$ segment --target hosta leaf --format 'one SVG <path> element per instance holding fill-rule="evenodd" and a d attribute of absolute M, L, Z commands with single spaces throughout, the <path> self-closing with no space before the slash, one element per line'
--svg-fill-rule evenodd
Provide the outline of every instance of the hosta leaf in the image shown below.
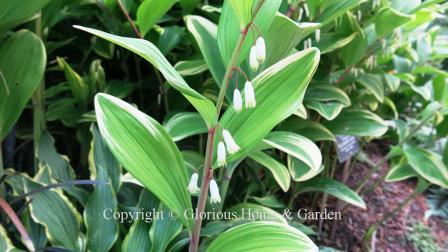
<path fill-rule="evenodd" d="M 207 127 L 204 121 L 201 116 L 197 113 L 191 112 L 182 112 L 176 114 L 169 119 L 164 125 L 164 126 L 167 131 L 171 136 L 174 141 L 178 141 L 191 136 L 203 133 L 207 133 Z"/>
<path fill-rule="evenodd" d="M 369 111 L 365 110 L 352 109 L 352 110 L 343 111 L 337 118 L 331 121 L 324 122 L 323 125 L 327 127 L 333 134 L 338 135 L 348 135 L 361 136 L 379 137 L 383 135 L 387 132 L 388 128 L 385 122 L 377 115 Z"/>
<path fill-rule="evenodd" d="M 369 90 L 375 97 L 379 102 L 383 102 L 384 100 L 384 85 L 382 79 L 380 75 L 368 74 L 363 74 L 357 79 L 355 80 Z"/>
<path fill-rule="evenodd" d="M 118 221 L 119 220 L 112 218 L 112 214 L 117 211 L 117 198 L 111 184 L 111 181 L 108 175 L 106 168 L 101 166 L 97 166 L 97 172 L 96 179 L 108 184 L 102 184 L 96 185 L 90 198 L 87 202 L 84 211 L 84 221 L 86 226 L 87 232 L 86 236 L 88 249 L 92 251 L 105 252 L 110 250 L 118 236 Z M 106 211 L 110 211 L 110 219 L 103 216 Z"/>
<path fill-rule="evenodd" d="M 290 184 L 290 179 L 288 169 L 281 163 L 275 159 L 268 155 L 260 151 L 253 153 L 249 155 L 249 157 L 258 163 L 270 170 L 273 176 L 284 192 L 288 191 Z"/>
<path fill-rule="evenodd" d="M 175 89 L 183 94 L 198 111 L 204 119 L 209 127 L 213 125 L 217 122 L 217 116 L 214 104 L 209 100 L 191 88 L 174 68 L 166 59 L 163 55 L 153 44 L 146 40 L 124 37 L 113 35 L 97 30 L 80 26 L 76 26 L 74 27 L 95 35 L 130 50 L 144 58 L 158 69 L 166 79 L 169 84 Z"/>
<path fill-rule="evenodd" d="M 28 20 L 41 9 L 50 1 L 48 0 L 28 0 L 24 1 L 8 0 L 2 0 L 2 4 L 0 6 L 0 33 L 10 29 Z"/>
<path fill-rule="evenodd" d="M 428 150 L 427 150 L 413 146 L 408 146 L 408 145 L 404 147 L 404 152 L 410 166 L 421 176 L 427 180 L 431 183 L 438 185 L 445 188 L 448 188 L 448 170 L 441 156 Z"/>
<path fill-rule="evenodd" d="M 324 167 L 322 164 L 319 168 L 320 169 L 312 169 L 299 159 L 296 158 L 290 155 L 288 155 L 288 168 L 291 176 L 294 181 L 305 181 L 310 179 L 321 173 L 323 171 Z"/>
<path fill-rule="evenodd" d="M 224 65 L 227 65 L 230 61 L 233 52 L 241 34 L 241 27 L 237 15 L 233 9 L 231 2 L 233 1 L 236 3 L 240 1 L 238 0 L 224 1 L 224 3 L 218 27 L 218 44 L 220 52 Z M 281 3 L 281 0 L 268 0 L 270 1 L 265 1 L 258 13 L 254 21 L 257 27 L 261 30 L 262 34 L 266 34 L 267 31 Z M 257 34 L 253 29 L 250 29 L 243 44 L 239 58 L 236 63 L 239 63 L 248 57 L 250 48 L 254 43 L 253 37 Z M 260 0 L 252 0 L 254 8 Z"/>
<path fill-rule="evenodd" d="M 26 105 L 42 79 L 46 62 L 46 57 L 45 48 L 40 38 L 35 35 L 31 32 L 27 30 L 22 30 L 15 33 L 0 45 L 0 130 L 0 142 L 4 139 L 18 119 Z M 18 10 L 28 8 L 28 6 L 23 6 Z M 6 3 L 2 3 L 0 9 L 4 7 Z M 0 23 L 3 21 L 0 17 Z"/>
<path fill-rule="evenodd" d="M 364 209 L 367 207 L 361 197 L 348 187 L 344 184 L 335 180 L 329 178 L 319 177 L 308 181 L 301 183 L 298 189 L 300 193 L 309 192 L 323 192 L 338 198 L 346 202 Z"/>
<path fill-rule="evenodd" d="M 411 177 L 415 177 L 418 176 L 418 175 L 409 164 L 400 164 L 393 166 L 388 173 L 385 179 L 386 182 L 395 182 L 404 180 Z"/>
<path fill-rule="evenodd" d="M 307 86 L 317 67 L 319 60 L 319 51 L 315 49 L 310 49 L 293 54 L 262 72 L 253 80 L 253 84 L 257 101 L 257 107 L 250 109 L 246 109 L 238 113 L 231 106 L 227 109 L 220 121 L 221 126 L 229 131 L 233 136 L 237 144 L 241 147 L 241 151 L 228 157 L 228 163 L 239 159 L 250 153 L 252 148 L 256 145 L 280 122 L 298 110 L 302 100 Z M 220 140 L 221 130 L 218 130 L 216 140 Z"/>
<path fill-rule="evenodd" d="M 264 34 L 266 43 L 266 62 L 264 65 L 265 67 L 269 67 L 290 54 L 293 48 L 295 48 L 297 44 L 312 33 L 319 28 L 320 24 L 316 23 L 298 23 L 292 20 L 286 16 L 282 14 L 277 12 L 267 32 Z"/>
<path fill-rule="evenodd" d="M 170 241 L 182 231 L 182 225 L 177 218 L 173 217 L 178 215 L 170 215 L 169 209 L 165 207 L 160 207 L 159 210 L 160 213 L 163 213 L 163 218 L 156 218 L 153 223 L 149 233 L 151 241 L 152 246 L 151 247 L 151 252 L 163 252 L 167 250 L 167 247 Z"/>
<path fill-rule="evenodd" d="M 225 72 L 225 67 L 222 61 L 221 55 L 218 47 L 217 36 L 217 25 L 202 17 L 198 16 L 186 16 L 184 19 L 188 29 L 193 35 L 200 49 L 204 59 L 207 64 L 214 79 L 217 84 L 221 85 Z"/>
<path fill-rule="evenodd" d="M 335 136 L 325 127 L 321 124 L 317 122 L 302 119 L 298 118 L 289 118 L 280 125 L 278 129 L 282 131 L 288 131 L 296 133 L 305 137 L 313 141 L 335 141 Z"/>
<path fill-rule="evenodd" d="M 241 203 L 231 207 L 228 211 L 234 213 L 236 213 L 238 218 L 241 219 L 251 221 L 261 221 L 263 220 L 268 221 L 279 222 L 277 223 L 287 224 L 287 219 L 279 213 L 267 207 L 251 203 Z"/>
<path fill-rule="evenodd" d="M 179 151 L 169 135 L 160 124 L 131 105 L 117 98 L 104 94 L 98 94 L 95 98 L 95 106 L 96 114 L 100 131 L 110 150 L 121 164 L 137 179 L 155 195 L 169 208 L 174 211 L 182 213 L 187 209 L 192 208 L 190 196 L 185 188 L 188 183 L 186 168 Z M 180 219 L 189 231 L 192 227 L 192 222 L 183 216 Z"/>
<path fill-rule="evenodd" d="M 392 32 L 397 28 L 413 20 L 414 16 L 405 14 L 388 7 L 384 7 L 376 14 L 375 19 L 375 29 L 378 37 L 379 36 L 383 36 L 387 35 Z"/>
<path fill-rule="evenodd" d="M 321 166 L 322 162 L 322 157 L 319 149 L 315 143 L 304 137 L 294 133 L 288 132 L 274 131 L 269 134 L 263 141 L 263 148 L 275 148 L 280 150 L 288 154 L 301 161 L 307 167 L 313 170 L 319 170 Z"/>
<path fill-rule="evenodd" d="M 163 17 L 163 15 L 179 0 L 144 0 L 138 8 L 137 13 L 137 24 L 143 36 L 148 32 L 159 19 Z"/>
<path fill-rule="evenodd" d="M 318 247 L 304 234 L 300 231 L 290 226 L 283 224 L 273 222 L 257 221 L 237 226 L 226 231 L 213 240 L 205 252 L 219 252 L 224 251 L 241 252 L 264 251 L 318 251 Z"/>

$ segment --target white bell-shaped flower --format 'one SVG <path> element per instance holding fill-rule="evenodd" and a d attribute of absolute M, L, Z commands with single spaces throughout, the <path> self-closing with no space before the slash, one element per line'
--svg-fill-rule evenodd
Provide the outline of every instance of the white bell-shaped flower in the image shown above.
<path fill-rule="evenodd" d="M 225 145 L 221 140 L 218 144 L 217 153 L 217 165 L 221 167 L 226 165 L 226 149 Z"/>
<path fill-rule="evenodd" d="M 197 185 L 198 183 L 198 173 L 193 173 L 190 180 L 189 184 L 187 188 L 190 193 L 192 194 L 196 193 L 199 189 Z"/>
<path fill-rule="evenodd" d="M 309 10 L 307 3 L 306 2 L 303 6 L 305 13 L 306 17 L 309 17 L 309 13 L 310 15 Z"/>
<path fill-rule="evenodd" d="M 246 81 L 244 88 L 245 100 L 245 107 L 248 108 L 254 108 L 256 105 L 255 95 L 253 87 L 251 82 L 250 81 Z"/>
<path fill-rule="evenodd" d="M 219 203 L 221 202 L 221 198 L 219 193 L 219 189 L 217 184 L 215 180 L 213 178 L 210 182 L 210 187 L 209 185 L 210 193 L 210 202 L 213 203 Z"/>
<path fill-rule="evenodd" d="M 249 61 L 250 67 L 253 72 L 255 72 L 257 71 L 259 66 L 259 62 L 257 60 L 257 50 L 256 46 L 252 46 L 250 52 Z"/>
<path fill-rule="evenodd" d="M 315 32 L 315 39 L 318 43 L 320 40 L 321 34 L 321 30 L 319 29 L 318 28 Z"/>
<path fill-rule="evenodd" d="M 363 11 L 359 10 L 357 12 L 357 20 L 360 21 L 361 21 L 362 17 L 362 12 Z"/>
<path fill-rule="evenodd" d="M 233 154 L 239 151 L 240 149 L 240 147 L 238 146 L 228 130 L 224 129 L 223 130 L 222 135 L 229 154 Z"/>
<path fill-rule="evenodd" d="M 260 36 L 256 41 L 256 45 L 255 43 L 256 49 L 256 58 L 259 64 L 263 64 L 265 60 L 266 54 L 266 47 L 264 39 Z"/>
<path fill-rule="evenodd" d="M 237 89 L 234 90 L 233 99 L 233 107 L 237 113 L 242 111 L 242 97 L 240 91 Z"/>
<path fill-rule="evenodd" d="M 302 20 L 303 14 L 303 10 L 304 9 L 300 8 L 299 7 L 298 14 L 297 22 L 300 22 Z"/>

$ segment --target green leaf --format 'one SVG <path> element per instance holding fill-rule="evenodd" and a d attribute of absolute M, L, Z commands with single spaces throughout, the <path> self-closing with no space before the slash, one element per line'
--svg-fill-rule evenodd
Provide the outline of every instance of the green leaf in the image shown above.
<path fill-rule="evenodd" d="M 413 20 L 415 16 L 405 14 L 388 7 L 383 7 L 375 16 L 375 28 L 377 36 L 381 37 L 387 35 L 392 32 L 397 28 Z"/>
<path fill-rule="evenodd" d="M 277 212 L 267 207 L 251 203 L 241 203 L 231 207 L 228 211 L 236 214 L 238 219 L 242 220 L 251 221 L 270 221 L 277 222 L 283 224 L 287 224 L 287 221 L 284 216 Z"/>
<path fill-rule="evenodd" d="M 441 156 L 428 150 L 427 150 L 413 146 L 406 145 L 404 148 L 404 152 L 410 166 L 421 176 L 427 180 L 431 183 L 448 189 L 448 170 Z"/>
<path fill-rule="evenodd" d="M 231 0 L 228 1 L 224 1 L 224 3 L 218 27 L 218 45 L 222 59 L 225 65 L 229 64 L 232 54 L 236 47 L 241 33 L 241 27 L 239 23 L 238 18 L 231 5 Z M 255 19 L 254 23 L 260 30 L 262 34 L 266 34 L 269 27 L 281 3 L 281 0 L 270 0 L 264 2 Z M 245 40 L 241 49 L 240 55 L 237 60 L 237 64 L 247 58 L 250 48 L 255 42 L 253 38 L 257 33 L 253 29 L 249 29 Z M 261 0 L 256 0 L 253 4 L 254 7 Z M 232 0 L 236 2 L 240 0 Z"/>
<path fill-rule="evenodd" d="M 409 164 L 397 164 L 390 169 L 385 179 L 386 182 L 396 182 L 404 180 L 408 178 L 414 177 L 418 176 L 418 175 Z"/>
<path fill-rule="evenodd" d="M 385 122 L 378 115 L 366 110 L 353 109 L 344 111 L 335 119 L 331 121 L 323 122 L 323 125 L 329 129 L 333 134 L 338 135 L 349 135 L 371 137 L 380 137 L 387 132 L 388 128 Z"/>
<path fill-rule="evenodd" d="M 44 73 L 46 61 L 46 55 L 45 48 L 40 38 L 35 35 L 31 32 L 27 30 L 22 30 L 15 33 L 5 41 L 0 44 L 0 136 L 0 142 L 4 139 L 18 119 L 33 93 L 39 85 Z M 0 8 L 5 6 L 3 2 Z M 28 8 L 23 6 L 20 8 Z M 0 18 L 0 22 L 4 21 Z"/>
<path fill-rule="evenodd" d="M 325 127 L 321 124 L 317 122 L 307 120 L 299 119 L 301 118 L 290 117 L 280 125 L 279 124 L 278 130 L 283 131 L 288 131 L 296 133 L 305 137 L 313 141 L 335 141 L 335 136 Z"/>
<path fill-rule="evenodd" d="M 250 198 L 262 205 L 273 208 L 280 208 L 285 207 L 285 205 L 282 200 L 278 198 L 274 195 L 268 195 L 270 196 L 258 197 L 252 197 Z"/>
<path fill-rule="evenodd" d="M 388 74 L 384 74 L 385 83 L 386 83 L 390 90 L 394 92 L 397 91 L 400 85 L 400 79 L 394 75 Z"/>
<path fill-rule="evenodd" d="M 170 211 L 165 207 L 160 207 L 158 212 L 163 214 L 163 218 L 156 218 L 153 223 L 149 233 L 151 241 L 152 246 L 151 248 L 151 252 L 163 252 L 167 250 L 167 247 L 170 241 L 176 237 L 182 230 L 182 224 L 176 218 L 178 214 L 185 214 L 183 213 L 176 213 L 176 215 L 170 215 Z"/>
<path fill-rule="evenodd" d="M 203 166 L 204 162 L 204 156 L 201 154 L 197 152 L 191 151 L 185 150 L 187 151 L 182 151 L 182 156 L 184 160 L 186 167 L 189 168 L 190 171 L 198 172 L 199 171 L 201 166 Z"/>
<path fill-rule="evenodd" d="M 220 252 L 225 251 L 240 252 L 263 251 L 318 251 L 318 247 L 304 234 L 300 231 L 290 226 L 283 224 L 272 222 L 259 221 L 261 222 L 253 222 L 237 226 L 228 230 L 213 240 L 205 252 Z"/>
<path fill-rule="evenodd" d="M 366 205 L 362 199 L 359 195 L 344 184 L 338 181 L 329 178 L 320 177 L 301 183 L 298 189 L 299 193 L 312 192 L 323 192 L 333 196 L 346 202 L 364 209 L 366 209 Z"/>
<path fill-rule="evenodd" d="M 359 83 L 372 93 L 379 102 L 383 102 L 384 100 L 384 85 L 382 79 L 380 75 L 370 74 L 364 74 L 360 76 L 355 80 Z"/>
<path fill-rule="evenodd" d="M 16 26 L 33 18 L 33 15 L 43 8 L 50 0 L 27 0 L 23 1 L 9 0 L 2 0 L 2 4 L 0 6 L 0 34 Z"/>
<path fill-rule="evenodd" d="M 165 204 L 169 209 L 182 213 L 187 209 L 192 209 L 190 196 L 185 188 L 188 182 L 186 169 L 181 154 L 169 135 L 161 125 L 157 122 L 129 104 L 117 98 L 104 94 L 98 94 L 95 98 L 95 109 L 100 131 L 110 150 L 121 164 L 136 178 Z M 189 231 L 192 227 L 192 221 L 181 215 L 180 219 Z"/>
<path fill-rule="evenodd" d="M 224 77 L 225 71 L 225 67 L 222 61 L 221 55 L 218 47 L 217 36 L 217 25 L 204 18 L 199 16 L 186 16 L 184 19 L 188 30 L 192 33 L 201 51 L 203 57 L 216 83 L 220 86 Z"/>
<path fill-rule="evenodd" d="M 302 101 L 307 86 L 317 67 L 319 60 L 319 51 L 315 49 L 311 49 L 296 53 L 288 57 L 259 74 L 253 81 L 254 90 L 257 101 L 257 107 L 250 109 L 246 109 L 238 113 L 231 107 L 228 108 L 221 119 L 220 125 L 232 134 L 237 144 L 241 147 L 240 151 L 228 157 L 228 163 L 240 159 L 250 153 L 252 148 L 256 146 L 277 124 L 297 111 Z M 220 139 L 222 129 L 218 129 L 217 133 L 216 142 Z"/>
<path fill-rule="evenodd" d="M 323 5 L 324 7 L 317 19 L 316 21 L 322 23 L 322 27 L 323 26 L 331 22 L 337 18 L 341 16 L 351 9 L 367 1 L 368 0 L 342 0 L 344 1 L 338 0 L 327 0 Z"/>
<path fill-rule="evenodd" d="M 108 183 L 104 184 L 96 185 L 93 192 L 84 209 L 84 222 L 86 226 L 87 232 L 86 236 L 88 249 L 92 251 L 105 252 L 109 251 L 118 237 L 118 220 L 112 217 L 113 213 L 118 211 L 116 195 L 112 186 L 106 167 L 97 166 L 96 180 Z M 108 212 L 109 216 L 104 217 Z"/>
<path fill-rule="evenodd" d="M 337 117 L 345 106 L 342 104 L 338 102 L 328 102 L 308 101 L 310 102 L 306 102 L 306 107 L 310 109 L 314 110 L 320 114 L 321 116 L 327 120 L 332 120 Z"/>
<path fill-rule="evenodd" d="M 1 224 L 0 227 L 0 250 L 6 252 L 18 252 L 21 250 L 16 249 L 9 238 L 5 229 Z"/>
<path fill-rule="evenodd" d="M 159 19 L 163 17 L 164 14 L 168 12 L 171 8 L 179 0 L 145 0 L 139 5 L 137 12 L 137 24 L 143 36 L 145 36 L 149 30 L 151 30 L 153 26 Z"/>
<path fill-rule="evenodd" d="M 201 116 L 197 113 L 193 112 L 182 112 L 176 114 L 169 119 L 164 125 L 164 126 L 167 131 L 171 136 L 174 141 L 179 141 L 188 137 L 199 134 L 206 133 L 208 131 L 204 121 Z"/>
<path fill-rule="evenodd" d="M 290 155 L 288 155 L 288 168 L 292 178 L 295 181 L 305 181 L 310 179 L 321 173 L 323 171 L 324 167 L 322 164 L 319 168 L 320 169 L 313 169 L 300 160 Z"/>
<path fill-rule="evenodd" d="M 256 0 L 228 0 L 233 11 L 240 24 L 240 28 L 242 28 L 247 25 L 250 21 L 252 17 L 252 7 L 255 1 Z"/>
<path fill-rule="evenodd" d="M 176 70 L 180 75 L 185 76 L 192 76 L 200 74 L 208 70 L 208 68 L 207 64 L 204 60 L 200 59 L 198 60 L 192 60 L 180 61 L 174 66 Z"/>
<path fill-rule="evenodd" d="M 317 23 L 297 23 L 281 13 L 277 12 L 269 28 L 266 33 L 264 33 L 266 45 L 266 62 L 263 67 L 268 67 L 276 63 L 280 60 L 284 58 L 289 55 L 299 42 L 311 34 L 321 26 Z"/>
<path fill-rule="evenodd" d="M 351 42 L 341 49 L 341 57 L 347 67 L 352 66 L 359 62 L 365 56 L 368 46 L 367 36 L 356 19 L 352 14 L 348 13 L 346 16 L 347 26 L 351 27 L 351 32 L 356 32 L 356 36 Z"/>
<path fill-rule="evenodd" d="M 281 163 L 275 159 L 268 155 L 260 151 L 253 153 L 249 155 L 249 157 L 258 163 L 262 165 L 271 171 L 272 174 L 275 179 L 284 192 L 288 191 L 289 189 L 290 183 L 290 179 L 288 169 Z"/>
<path fill-rule="evenodd" d="M 73 96 L 82 107 L 86 108 L 89 103 L 90 97 L 89 87 L 85 82 L 83 78 L 70 67 L 70 66 L 63 58 L 57 57 L 57 61 L 59 66 L 64 72 L 65 77 L 69 85 L 72 92 Z"/>
<path fill-rule="evenodd" d="M 216 110 L 214 104 L 209 100 L 191 88 L 174 68 L 166 59 L 160 51 L 151 43 L 145 40 L 132 38 L 122 37 L 110 34 L 97 30 L 80 26 L 74 26 L 74 27 L 90 33 L 100 37 L 134 52 L 144 58 L 158 69 L 172 87 L 183 94 L 198 111 L 202 116 L 206 122 L 207 126 L 210 127 L 216 124 L 217 118 Z"/>
<path fill-rule="evenodd" d="M 313 170 L 319 170 L 321 166 L 322 162 L 322 158 L 320 150 L 312 141 L 304 137 L 294 133 L 288 132 L 274 131 L 269 134 L 263 141 L 263 148 L 275 148 L 284 152 L 288 154 L 301 161 L 303 165 Z"/>
<path fill-rule="evenodd" d="M 319 42 L 313 41 L 313 46 L 318 47 L 322 54 L 324 54 L 329 53 L 335 51 L 335 50 L 343 47 L 350 43 L 356 38 L 357 34 L 358 33 L 353 33 L 349 35 L 333 33 L 324 33 L 326 34 L 322 34 Z"/>

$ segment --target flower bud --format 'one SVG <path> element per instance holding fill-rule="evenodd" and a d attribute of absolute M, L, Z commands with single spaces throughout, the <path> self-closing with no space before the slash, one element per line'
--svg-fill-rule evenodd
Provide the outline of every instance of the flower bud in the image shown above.
<path fill-rule="evenodd" d="M 261 37 L 259 37 L 256 41 L 256 45 L 255 43 L 256 49 L 256 58 L 259 64 L 263 64 L 265 60 L 266 54 L 266 47 L 264 39 Z"/>
<path fill-rule="evenodd" d="M 257 51 L 256 46 L 252 46 L 250 52 L 249 62 L 251 70 L 254 72 L 258 71 L 259 63 L 257 60 Z"/>
<path fill-rule="evenodd" d="M 236 112 L 241 112 L 242 108 L 242 99 L 240 91 L 237 89 L 234 90 L 233 99 L 233 108 L 234 108 Z"/>
<path fill-rule="evenodd" d="M 210 182 L 210 187 L 209 185 L 210 193 L 210 202 L 213 203 L 219 203 L 221 202 L 221 198 L 219 193 L 219 189 L 215 180 L 213 178 Z"/>
<path fill-rule="evenodd" d="M 363 11 L 359 10 L 357 12 L 357 20 L 360 21 L 361 21 L 362 17 L 362 12 Z"/>
<path fill-rule="evenodd" d="M 297 22 L 300 22 L 302 20 L 303 14 L 303 9 L 301 8 L 299 8 Z"/>
<path fill-rule="evenodd" d="M 217 165 L 221 167 L 226 165 L 226 154 L 225 145 L 221 140 L 218 144 L 217 155 Z"/>
<path fill-rule="evenodd" d="M 246 81 L 244 88 L 245 100 L 245 107 L 248 108 L 254 108 L 256 105 L 255 95 L 253 87 L 251 82 L 250 81 Z"/>
<path fill-rule="evenodd" d="M 240 148 L 236 143 L 232 136 L 231 136 L 230 132 L 225 129 L 223 129 L 222 135 L 224 139 L 225 144 L 227 148 L 227 150 L 229 154 L 233 154 L 239 151 L 240 149 Z"/>
<path fill-rule="evenodd" d="M 321 30 L 319 29 L 318 28 L 315 32 L 315 39 L 318 43 L 320 40 Z"/>
<path fill-rule="evenodd" d="M 189 184 L 187 188 L 190 193 L 192 194 L 196 193 L 199 189 L 197 185 L 198 181 L 198 173 L 193 173 L 190 180 Z"/>
<path fill-rule="evenodd" d="M 309 9 L 307 4 L 306 2 L 303 6 L 305 13 L 306 17 L 309 17 Z"/>

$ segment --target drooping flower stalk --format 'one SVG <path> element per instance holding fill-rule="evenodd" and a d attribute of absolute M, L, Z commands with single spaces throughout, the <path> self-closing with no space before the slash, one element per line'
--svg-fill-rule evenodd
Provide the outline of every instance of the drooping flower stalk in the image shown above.
<path fill-rule="evenodd" d="M 198 183 L 198 173 L 193 173 L 190 180 L 189 184 L 187 188 L 190 193 L 192 194 L 196 193 L 199 189 L 197 185 Z"/>

